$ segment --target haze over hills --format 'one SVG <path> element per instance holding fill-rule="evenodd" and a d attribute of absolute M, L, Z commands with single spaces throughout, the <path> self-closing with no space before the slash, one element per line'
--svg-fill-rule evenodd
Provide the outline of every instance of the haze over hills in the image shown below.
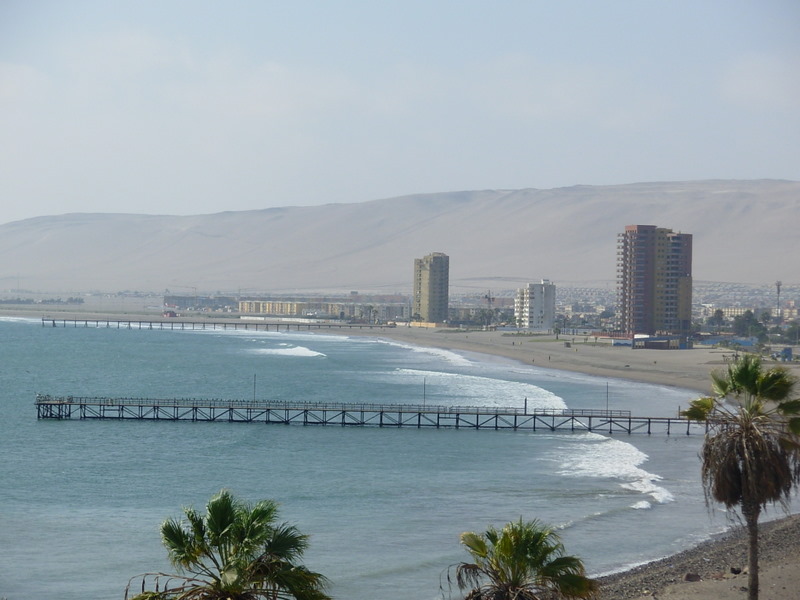
<path fill-rule="evenodd" d="M 351 204 L 280 208 L 190 216 L 118 214 L 72 214 L 34 218 L 0 225 L 0 291 L 20 288 L 37 291 L 154 291 L 249 292 L 378 291 L 410 292 L 414 259 L 437 250 L 450 255 L 451 287 L 454 294 L 480 289 L 504 290 L 546 277 L 558 283 L 595 285 L 615 281 L 616 235 L 628 224 L 652 224 L 694 234 L 694 276 L 696 280 L 760 283 L 800 281 L 796 258 L 800 217 L 800 182 L 769 180 L 746 181 L 718 180 L 538 189 L 472 191 L 423 194 Z"/>

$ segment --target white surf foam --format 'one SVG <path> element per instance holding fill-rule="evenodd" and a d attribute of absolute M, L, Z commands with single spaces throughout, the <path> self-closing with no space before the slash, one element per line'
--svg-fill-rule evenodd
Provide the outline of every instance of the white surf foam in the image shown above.
<path fill-rule="evenodd" d="M 0 316 L 0 321 L 5 322 L 14 322 L 36 324 L 42 324 L 42 319 L 27 317 Z M 47 319 L 45 319 L 45 323 L 47 323 Z M 58 322 L 59 319 L 55 319 Z M 54 319 L 49 319 L 51 321 Z"/>
<path fill-rule="evenodd" d="M 610 439 L 598 434 L 588 433 L 576 437 L 559 447 L 556 451 L 560 453 L 560 475 L 571 477 L 585 477 L 612 478 L 621 480 L 620 487 L 649 496 L 659 504 L 675 501 L 671 492 L 657 483 L 663 478 L 639 467 L 648 460 L 648 456 L 631 444 L 615 439 Z M 638 502 L 633 508 L 649 508 Z"/>
<path fill-rule="evenodd" d="M 545 389 L 529 383 L 511 381 L 490 377 L 414 369 L 397 369 L 394 375 L 407 379 L 424 380 L 430 397 L 435 401 L 438 389 L 441 393 L 437 395 L 454 398 L 453 402 L 460 405 L 511 407 L 522 408 L 528 399 L 528 409 L 544 408 L 561 409 L 566 408 L 566 404 L 561 397 Z"/>
<path fill-rule="evenodd" d="M 472 366 L 474 363 L 465 357 L 455 352 L 449 350 L 437 348 L 417 346 L 379 338 L 378 342 L 388 345 L 406 349 L 416 353 L 426 354 L 443 359 L 452 365 L 463 366 Z"/>
<path fill-rule="evenodd" d="M 289 347 L 249 349 L 249 352 L 256 354 L 281 356 L 292 357 L 325 357 L 325 354 L 302 346 L 287 346 Z"/>

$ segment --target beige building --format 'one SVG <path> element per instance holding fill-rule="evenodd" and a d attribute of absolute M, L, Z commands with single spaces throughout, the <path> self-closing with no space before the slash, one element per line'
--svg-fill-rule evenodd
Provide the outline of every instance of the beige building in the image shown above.
<path fill-rule="evenodd" d="M 277 300 L 248 300 L 244 301 L 239 301 L 239 312 L 249 314 L 261 314 L 281 316 L 302 316 L 306 313 L 307 306 L 306 302 L 285 301 Z"/>
<path fill-rule="evenodd" d="M 239 312 L 246 314 L 251 314 L 275 317 L 292 317 L 353 320 L 369 323 L 382 323 L 407 319 L 408 307 L 406 303 L 384 302 L 364 302 L 291 300 L 261 299 L 239 300 Z"/>
<path fill-rule="evenodd" d="M 529 283 L 524 287 L 518 289 L 514 304 L 515 317 L 518 328 L 537 330 L 550 330 L 554 328 L 556 315 L 556 286 L 548 280 L 542 279 L 540 283 Z"/>
<path fill-rule="evenodd" d="M 448 321 L 449 301 L 449 258 L 445 253 L 435 252 L 419 259 L 415 259 L 412 310 L 412 318 L 422 322 L 439 323 Z"/>

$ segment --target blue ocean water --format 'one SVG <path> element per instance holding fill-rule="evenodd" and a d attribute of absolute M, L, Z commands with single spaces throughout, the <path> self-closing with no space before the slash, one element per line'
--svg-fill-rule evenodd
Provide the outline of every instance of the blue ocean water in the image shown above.
<path fill-rule="evenodd" d="M 690 391 L 551 371 L 496 358 L 420 348 L 377 339 L 290 332 L 174 331 L 104 328 L 51 328 L 31 319 L 0 319 L 0 507 L 0 597 L 68 600 L 121 598 L 129 578 L 141 572 L 171 570 L 158 536 L 159 523 L 189 505 L 201 508 L 209 497 L 223 487 L 250 501 L 271 497 L 280 503 L 282 517 L 313 537 L 305 563 L 333 580 L 332 595 L 353 600 L 372 598 L 441 598 L 440 579 L 447 567 L 467 557 L 458 542 L 459 533 L 534 517 L 559 526 L 568 551 L 582 557 L 594 575 L 676 552 L 725 527 L 725 515 L 709 516 L 699 483 L 699 436 L 564 434 L 499 431 L 435 430 L 285 426 L 257 424 L 119 421 L 36 421 L 34 394 L 267 399 L 469 405 L 530 406 L 628 409 L 637 414 L 672 416 L 695 395 Z"/>

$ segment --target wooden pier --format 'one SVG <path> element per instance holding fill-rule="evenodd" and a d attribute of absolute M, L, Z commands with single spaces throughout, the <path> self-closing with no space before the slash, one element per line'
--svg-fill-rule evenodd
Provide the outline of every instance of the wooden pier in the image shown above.
<path fill-rule="evenodd" d="M 42 317 L 42 327 L 104 328 L 154 330 L 227 330 L 260 331 L 301 331 L 338 329 L 361 330 L 367 329 L 380 331 L 394 326 L 389 325 L 336 323 L 312 321 L 304 322 L 297 321 L 289 322 L 246 320 L 235 319 L 216 321 L 207 320 L 155 319 L 131 319 L 73 318 Z"/>
<path fill-rule="evenodd" d="M 520 408 L 470 407 L 341 403 L 278 402 L 241 400 L 165 399 L 54 396 L 37 394 L 35 402 L 38 419 L 69 420 L 123 420 L 265 423 L 290 425 L 353 426 L 474 429 L 556 432 L 592 432 L 608 434 L 705 434 L 707 425 L 678 417 L 634 417 L 629 411 L 605 410 L 537 409 L 530 412 Z"/>

